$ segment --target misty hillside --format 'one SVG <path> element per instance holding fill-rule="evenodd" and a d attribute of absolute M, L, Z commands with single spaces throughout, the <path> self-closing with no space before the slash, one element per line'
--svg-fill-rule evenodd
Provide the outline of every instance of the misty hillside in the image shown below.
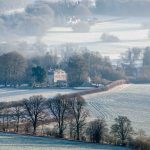
<path fill-rule="evenodd" d="M 0 0 L 0 12 L 2 12 L 6 10 L 10 10 L 13 9 L 25 7 L 27 4 L 31 3 L 32 0 Z"/>
<path fill-rule="evenodd" d="M 38 37 L 37 39 L 45 36 L 49 34 L 50 30 L 56 27 L 61 31 L 61 28 L 65 28 L 68 37 L 68 32 L 77 33 L 89 33 L 91 28 L 98 23 L 104 21 L 98 16 L 104 15 L 108 15 L 111 19 L 103 19 L 106 20 L 111 20 L 112 17 L 128 16 L 126 17 L 136 16 L 140 17 L 149 16 L 150 12 L 150 0 L 129 0 L 123 1 L 119 0 L 80 0 L 80 2 L 74 2 L 78 0 L 0 0 L 0 43 L 14 41 L 27 39 L 27 41 L 34 42 L 29 38 L 34 37 Z M 114 35 L 110 36 L 108 33 L 107 41 L 112 41 L 112 37 L 116 38 Z M 10 10 L 16 10 L 18 9 L 22 11 L 12 11 L 12 13 L 4 13 Z M 73 22 L 80 20 L 80 22 L 72 25 L 71 18 Z M 70 35 L 67 42 L 72 43 Z M 101 32 L 97 35 L 100 41 Z M 149 22 L 145 25 L 149 27 Z M 53 35 L 53 40 L 57 35 Z M 84 36 L 82 40 L 86 41 Z M 60 35 L 56 41 L 61 37 Z M 95 1 L 95 5 L 93 5 L 94 1 Z M 143 26 L 142 22 L 140 26 Z M 50 37 L 47 39 L 51 39 L 51 35 Z M 73 42 L 76 40 L 73 38 Z M 62 42 L 62 39 L 58 40 Z M 149 33 L 144 33 L 145 35 Z M 105 40 L 101 40 L 104 42 Z"/>

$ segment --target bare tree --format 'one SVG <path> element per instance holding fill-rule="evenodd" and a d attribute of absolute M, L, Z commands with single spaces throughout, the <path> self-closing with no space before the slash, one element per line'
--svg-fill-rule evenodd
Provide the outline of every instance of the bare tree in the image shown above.
<path fill-rule="evenodd" d="M 88 127 L 87 130 L 87 135 L 88 135 L 91 142 L 94 142 L 98 143 L 103 141 L 107 133 L 108 129 L 107 130 L 107 125 L 104 119 L 97 119 L 95 120 L 90 122 Z"/>
<path fill-rule="evenodd" d="M 24 110 L 22 104 L 23 103 L 15 103 L 12 107 L 12 118 L 14 119 L 16 123 L 14 124 L 16 124 L 16 128 L 15 131 L 18 132 L 19 132 L 19 126 L 21 119 L 22 118 L 23 118 L 24 111 L 23 113 Z"/>
<path fill-rule="evenodd" d="M 2 108 L 0 114 L 2 122 L 2 129 L 5 133 L 6 130 L 7 132 L 9 128 L 10 118 L 10 112 L 9 108 L 5 108 L 4 106 L 3 110 Z"/>
<path fill-rule="evenodd" d="M 59 133 L 58 133 L 60 138 L 62 138 L 64 133 L 65 127 L 65 120 L 67 116 L 68 108 L 68 98 L 67 96 L 57 95 L 57 96 L 51 99 L 49 99 L 47 105 L 50 112 L 56 122 L 57 122 Z"/>
<path fill-rule="evenodd" d="M 88 114 L 86 110 L 85 109 L 86 103 L 84 99 L 84 98 L 79 95 L 75 95 L 70 99 L 69 104 L 70 104 L 69 106 L 72 114 L 75 121 L 76 134 L 77 134 L 76 136 L 77 140 L 80 140 L 80 135 L 82 128 L 85 124 L 85 120 Z"/>
<path fill-rule="evenodd" d="M 44 114 L 45 102 L 45 98 L 41 96 L 33 96 L 28 99 L 25 99 L 23 103 L 24 103 L 24 107 L 31 122 L 33 126 L 33 134 L 36 134 L 36 130 L 39 122 L 44 118 Z"/>
<path fill-rule="evenodd" d="M 5 105 L 1 103 L 0 106 L 0 115 L 1 129 L 0 130 L 5 131 L 5 123 L 4 125 L 5 121 L 5 117 L 4 112 Z"/>
<path fill-rule="evenodd" d="M 131 122 L 127 117 L 123 116 L 119 116 L 119 117 L 115 119 L 115 123 L 116 124 L 112 125 L 111 130 L 111 132 L 114 136 L 120 140 L 122 145 L 125 145 L 126 143 L 129 139 L 133 133 L 133 128 L 131 126 Z"/>

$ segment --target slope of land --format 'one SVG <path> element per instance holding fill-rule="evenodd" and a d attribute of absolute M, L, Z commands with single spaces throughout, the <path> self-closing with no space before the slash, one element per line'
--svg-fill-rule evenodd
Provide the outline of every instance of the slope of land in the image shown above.
<path fill-rule="evenodd" d="M 29 89 L 23 90 L 15 89 L 9 88 L 11 89 L 3 88 L 5 89 L 0 89 L 0 102 L 6 102 L 15 101 L 19 101 L 25 98 L 29 98 L 31 96 L 37 95 L 41 95 L 47 98 L 53 97 L 57 95 L 58 94 L 65 94 L 74 93 L 78 92 L 78 90 L 64 89 Z"/>
<path fill-rule="evenodd" d="M 150 122 L 150 116 L 149 118 L 150 110 L 149 108 L 150 104 L 150 85 L 134 85 L 130 84 L 132 85 L 125 85 L 115 88 L 112 90 L 105 92 L 94 94 L 84 96 L 88 104 L 88 109 L 90 110 L 91 118 L 95 118 L 99 117 L 103 118 L 111 125 L 116 117 L 120 115 L 121 116 L 127 116 L 132 122 L 133 126 L 136 131 L 140 129 L 141 129 L 145 130 L 148 135 L 150 134 L 150 130 L 149 126 Z"/>
<path fill-rule="evenodd" d="M 0 150 L 59 150 L 88 150 L 86 149 L 93 150 L 129 150 L 129 149 L 121 147 L 118 147 L 106 145 L 90 144 L 86 143 L 78 142 L 64 140 L 60 140 L 45 138 L 40 137 L 24 136 L 12 134 L 6 134 L 0 133 Z"/>

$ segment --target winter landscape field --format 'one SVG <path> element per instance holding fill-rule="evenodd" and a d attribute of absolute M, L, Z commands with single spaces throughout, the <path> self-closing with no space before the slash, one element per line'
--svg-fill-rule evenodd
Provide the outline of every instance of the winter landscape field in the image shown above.
<path fill-rule="evenodd" d="M 150 85 L 134 85 L 130 84 L 132 85 L 124 85 L 116 88 L 108 92 L 107 92 L 96 94 L 89 95 L 85 96 L 86 101 L 87 99 L 88 105 L 88 109 L 90 110 L 91 116 L 92 117 L 96 118 L 96 117 L 100 118 L 104 118 L 110 124 L 112 124 L 115 118 L 120 115 L 126 116 L 131 120 L 135 130 L 137 131 L 141 129 L 145 130 L 148 135 L 150 134 L 150 130 L 149 126 L 150 122 L 150 116 L 149 118 L 150 111 L 149 107 L 150 103 Z"/>
<path fill-rule="evenodd" d="M 21 90 L 17 89 L 19 90 L 15 89 L 10 89 L 12 88 L 8 89 L 4 88 L 5 89 L 0 89 L 0 102 L 4 102 L 17 101 L 21 100 L 25 98 L 29 98 L 31 96 L 38 95 L 42 95 L 47 98 L 53 97 L 57 95 L 58 94 L 66 94 L 79 92 L 77 90 L 61 89 L 33 89 L 35 90 L 29 89 Z"/>
<path fill-rule="evenodd" d="M 0 150 L 37 150 L 74 150 L 88 150 L 86 149 L 93 150 L 129 150 L 128 148 L 118 147 L 107 145 L 91 144 L 80 142 L 69 141 L 63 140 L 59 140 L 47 138 L 37 137 L 16 135 L 12 134 L 6 134 L 0 133 Z"/>
<path fill-rule="evenodd" d="M 138 150 L 150 150 L 150 58 L 150 0 L 128 0 L 124 1 L 116 0 L 12 0 L 0 0 L 0 104 L 0 150 L 106 150 L 129 150 L 128 147 Z M 82 93 L 83 90 L 91 90 L 96 89 L 95 91 L 87 91 L 88 94 Z M 69 94 L 82 92 L 77 95 L 69 95 Z M 100 92 L 96 93 L 97 89 L 101 87 Z"/>
<path fill-rule="evenodd" d="M 145 130 L 148 135 L 150 134 L 149 123 L 150 125 L 150 119 L 149 115 L 150 111 L 149 107 L 150 103 L 150 98 L 149 100 L 150 95 L 149 90 L 150 92 L 150 85 L 142 84 L 144 85 L 136 85 L 131 84 L 127 85 L 123 85 L 115 88 L 107 92 L 98 93 L 84 96 L 87 102 L 87 110 L 89 110 L 90 118 L 91 119 L 100 118 L 104 118 L 110 126 L 113 123 L 115 118 L 120 115 L 126 116 L 131 120 L 135 130 L 137 131 L 141 129 Z M 58 93 L 63 94 L 78 92 L 79 91 L 73 90 L 58 90 L 54 89 L 54 90 L 49 89 L 27 90 L 1 89 L 0 92 L 0 100 L 1 102 L 12 101 L 18 101 L 23 99 L 24 98 L 29 98 L 30 96 L 37 95 L 42 95 L 47 98 L 52 97 L 58 94 Z"/>

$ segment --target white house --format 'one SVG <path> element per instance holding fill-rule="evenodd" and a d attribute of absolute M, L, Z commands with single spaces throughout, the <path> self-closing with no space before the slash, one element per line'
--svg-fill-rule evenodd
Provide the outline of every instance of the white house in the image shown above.
<path fill-rule="evenodd" d="M 64 86 L 62 87 L 67 86 L 67 73 L 63 70 L 62 69 L 52 70 L 50 69 L 48 72 L 48 81 L 50 86 L 62 86 L 60 87 Z"/>

